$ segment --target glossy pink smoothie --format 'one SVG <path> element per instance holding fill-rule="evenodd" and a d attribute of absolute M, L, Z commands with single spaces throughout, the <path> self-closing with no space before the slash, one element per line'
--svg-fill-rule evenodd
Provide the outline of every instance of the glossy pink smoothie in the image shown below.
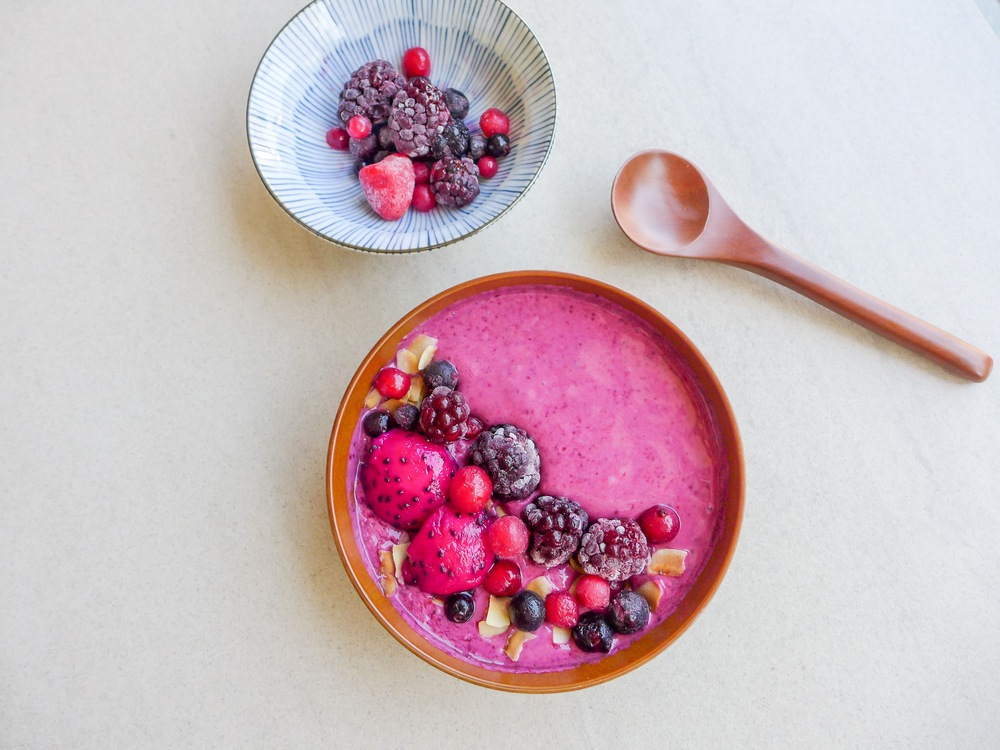
<path fill-rule="evenodd" d="M 420 333 L 439 339 L 437 358 L 453 361 L 460 373 L 460 386 L 473 412 L 489 424 L 512 423 L 528 431 L 541 455 L 541 482 L 538 494 L 566 496 L 582 504 L 591 518 L 637 517 L 645 508 L 661 502 L 674 508 L 682 519 L 679 535 L 664 547 L 687 550 L 686 571 L 679 577 L 654 576 L 665 593 L 649 624 L 650 628 L 670 614 L 693 584 L 712 549 L 721 524 L 728 467 L 716 424 L 689 369 L 671 345 L 634 314 L 603 298 L 555 286 L 520 286 L 482 293 L 448 307 L 414 330 L 401 346 Z M 437 647 L 468 662 L 503 671 L 539 672 L 567 669 L 605 656 L 581 651 L 574 643 L 554 645 L 548 623 L 526 644 L 516 664 L 504 652 L 506 637 L 481 638 L 476 625 L 486 614 L 488 595 L 480 588 L 476 593 L 477 612 L 469 623 L 456 624 L 446 620 L 441 602 L 411 586 L 400 585 L 391 601 L 407 622 Z M 378 581 L 378 552 L 398 541 L 401 534 L 373 516 L 356 481 L 358 460 L 369 443 L 359 425 L 355 429 L 348 472 L 354 525 L 370 574 Z M 524 583 L 544 573 L 558 590 L 568 588 L 577 574 L 568 564 L 547 569 L 520 557 Z M 625 648 L 644 633 L 616 637 L 614 651 Z M 507 504 L 506 512 L 518 514 L 528 500 Z M 467 446 L 460 442 L 452 447 L 462 464 Z"/>

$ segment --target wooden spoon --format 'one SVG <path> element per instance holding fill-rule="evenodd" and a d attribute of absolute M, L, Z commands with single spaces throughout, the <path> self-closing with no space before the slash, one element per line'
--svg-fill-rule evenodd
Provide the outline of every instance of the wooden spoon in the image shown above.
<path fill-rule="evenodd" d="M 661 255 L 718 261 L 750 270 L 792 289 L 847 318 L 903 346 L 972 381 L 983 382 L 990 374 L 993 362 L 989 355 L 964 341 L 869 294 L 761 237 L 739 218 L 708 179 L 693 164 L 678 155 L 660 150 L 650 150 L 633 155 L 620 169 L 612 187 L 612 207 L 616 221 L 627 236 L 643 249 Z"/>

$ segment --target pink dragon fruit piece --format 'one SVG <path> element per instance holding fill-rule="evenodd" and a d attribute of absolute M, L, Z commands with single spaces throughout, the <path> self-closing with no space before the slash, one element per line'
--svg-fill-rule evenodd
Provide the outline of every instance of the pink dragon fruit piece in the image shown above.
<path fill-rule="evenodd" d="M 412 531 L 421 527 L 431 514 L 445 502 L 451 480 L 457 468 L 456 462 L 443 446 L 433 444 L 417 433 L 396 428 L 381 435 L 373 441 L 360 474 L 361 485 L 366 500 L 376 516 L 388 524 L 400 530 Z"/>
<path fill-rule="evenodd" d="M 487 552 L 484 536 L 486 522 L 484 513 L 472 514 L 459 512 L 448 506 L 443 506 L 433 513 L 413 539 L 408 549 L 408 556 L 403 567 L 403 578 L 406 583 L 417 586 L 426 593 L 442 596 L 475 588 L 482 584 L 487 574 L 488 562 L 492 562 L 492 555 Z"/>

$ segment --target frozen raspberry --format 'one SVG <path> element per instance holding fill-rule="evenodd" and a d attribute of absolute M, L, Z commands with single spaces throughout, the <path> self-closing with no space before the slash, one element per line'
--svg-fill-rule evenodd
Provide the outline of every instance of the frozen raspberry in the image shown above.
<path fill-rule="evenodd" d="M 352 138 L 349 143 L 349 149 L 353 156 L 358 160 L 367 162 L 373 158 L 377 150 L 377 138 L 372 134 L 363 138 L 357 139 Z"/>
<path fill-rule="evenodd" d="M 619 634 L 630 634 L 638 632 L 647 626 L 650 618 L 650 610 L 648 602 L 639 594 L 630 590 L 622 590 L 615 595 L 611 601 L 607 611 L 607 618 L 610 625 Z"/>
<path fill-rule="evenodd" d="M 467 513 L 477 513 L 484 509 L 492 494 L 492 483 L 487 474 L 483 469 L 477 466 L 464 466 L 456 471 L 449 488 L 448 498 L 457 510 Z"/>
<path fill-rule="evenodd" d="M 463 122 L 454 120 L 445 127 L 443 132 L 432 140 L 429 154 L 432 159 L 438 160 L 446 156 L 460 157 L 466 155 L 469 149 L 470 135 L 468 128 Z"/>
<path fill-rule="evenodd" d="M 645 569 L 651 557 L 647 541 L 638 524 L 629 518 L 597 519 L 586 531 L 581 539 L 578 560 L 585 573 L 601 576 L 609 581 L 624 581 Z"/>
<path fill-rule="evenodd" d="M 433 138 L 440 134 L 451 120 L 451 115 L 444 102 L 442 93 L 430 81 L 423 77 L 417 77 L 409 80 L 404 87 L 400 89 L 393 99 L 388 120 L 393 142 L 399 152 L 413 158 L 428 155 Z"/>
<path fill-rule="evenodd" d="M 545 599 L 546 615 L 546 620 L 556 626 L 571 628 L 577 624 L 579 616 L 578 604 L 572 595 L 566 592 L 554 592 Z"/>
<path fill-rule="evenodd" d="M 420 425 L 428 439 L 437 443 L 452 442 L 463 437 L 466 430 L 466 421 L 469 415 L 469 408 L 462 393 L 443 387 L 434 389 L 423 401 L 421 406 Z"/>
<path fill-rule="evenodd" d="M 488 154 L 495 158 L 502 158 L 506 156 L 510 153 L 510 138 L 505 134 L 498 134 L 489 138 L 487 148 Z"/>
<path fill-rule="evenodd" d="M 349 134 L 342 128 L 336 127 L 330 129 L 326 135 L 326 142 L 331 149 L 342 151 L 348 150 L 349 146 Z"/>
<path fill-rule="evenodd" d="M 578 503 L 563 497 L 541 496 L 525 507 L 522 515 L 527 526 L 532 533 L 530 556 L 536 563 L 550 567 L 567 562 L 577 549 L 588 522 L 588 514 Z"/>
<path fill-rule="evenodd" d="M 372 123 L 365 115 L 356 115 L 351 117 L 347 124 L 347 131 L 350 137 L 357 140 L 366 138 L 372 134 Z"/>
<path fill-rule="evenodd" d="M 508 134 L 510 127 L 509 118 L 500 110 L 496 108 L 490 108 L 483 112 L 480 118 L 480 129 L 486 138 L 490 138 L 497 134 Z"/>
<path fill-rule="evenodd" d="M 350 79 L 345 83 L 340 95 L 338 114 L 340 121 L 345 124 L 356 115 L 363 115 L 376 125 L 387 121 L 393 98 L 405 84 L 405 80 L 390 63 L 383 60 L 376 60 L 364 64 L 354 71 Z"/>
<path fill-rule="evenodd" d="M 384 367 L 377 375 L 374 381 L 374 387 L 383 397 L 395 399 L 403 398 L 409 390 L 411 385 L 411 379 L 408 374 L 394 367 Z"/>
<path fill-rule="evenodd" d="M 596 612 L 589 612 L 580 616 L 579 621 L 572 631 L 573 640 L 580 649 L 587 652 L 596 652 L 609 653 L 613 646 L 614 636 L 613 630 L 602 613 Z"/>
<path fill-rule="evenodd" d="M 680 518 L 674 509 L 662 504 L 658 504 L 647 509 L 639 516 L 638 523 L 650 543 L 664 543 L 672 541 L 680 531 Z"/>
<path fill-rule="evenodd" d="M 471 159 L 446 156 L 433 164 L 431 171 L 430 183 L 439 204 L 454 207 L 462 207 L 469 204 L 479 195 L 478 168 Z"/>
<path fill-rule="evenodd" d="M 488 140 L 482 134 L 476 134 L 471 136 L 468 156 L 473 160 L 478 162 L 479 159 L 486 155 L 488 147 Z"/>
<path fill-rule="evenodd" d="M 486 469 L 493 483 L 495 496 L 502 501 L 522 499 L 531 494 L 540 482 L 540 459 L 536 446 L 524 430 L 508 424 L 492 426 L 480 435 L 473 445 L 470 457 L 472 462 Z M 584 513 L 584 527 L 587 517 Z"/>
<path fill-rule="evenodd" d="M 414 189 L 411 205 L 416 210 L 422 212 L 428 212 L 432 210 L 436 207 L 436 201 L 433 192 L 428 184 L 417 184 Z"/>
<path fill-rule="evenodd" d="M 522 582 L 522 575 L 518 565 L 508 560 L 500 560 L 494 564 L 488 572 L 482 585 L 487 592 L 495 596 L 512 596 L 520 590 Z"/>
<path fill-rule="evenodd" d="M 460 91 L 453 88 L 448 88 L 443 93 L 445 102 L 454 119 L 462 120 L 467 116 L 469 109 L 469 99 Z"/>
<path fill-rule="evenodd" d="M 404 54 L 403 59 L 403 71 L 407 77 L 424 76 L 430 76 L 431 66 L 430 54 L 424 48 L 418 47 L 408 49 Z"/>
<path fill-rule="evenodd" d="M 378 163 L 363 167 L 359 172 L 359 179 L 366 198 L 371 207 L 381 218 L 391 221 L 399 220 L 405 213 L 411 202 L 415 185 L 412 162 L 408 158 L 394 154 L 387 157 Z"/>
<path fill-rule="evenodd" d="M 432 390 L 439 387 L 454 389 L 458 387 L 459 379 L 458 371 L 456 367 L 452 362 L 442 359 L 434 359 L 422 370 L 422 376 L 427 387 Z"/>
<path fill-rule="evenodd" d="M 498 166 L 496 159 L 490 156 L 482 156 L 477 163 L 481 177 L 488 179 L 493 177 L 497 174 Z"/>
<path fill-rule="evenodd" d="M 423 162 L 415 162 L 413 163 L 416 185 L 425 184 L 429 183 L 430 175 L 430 166 Z"/>
<path fill-rule="evenodd" d="M 591 575 L 583 575 L 576 580 L 573 590 L 576 598 L 580 605 L 592 610 L 603 610 L 607 608 L 610 602 L 611 590 L 609 582 L 599 576 Z"/>
<path fill-rule="evenodd" d="M 472 440 L 478 437 L 485 428 L 485 423 L 479 418 L 471 415 L 467 423 L 466 439 Z"/>
<path fill-rule="evenodd" d="M 498 518 L 487 530 L 485 538 L 487 546 L 494 554 L 501 558 L 510 559 L 522 554 L 527 550 L 530 539 L 530 534 L 524 522 L 516 516 L 509 516 Z"/>

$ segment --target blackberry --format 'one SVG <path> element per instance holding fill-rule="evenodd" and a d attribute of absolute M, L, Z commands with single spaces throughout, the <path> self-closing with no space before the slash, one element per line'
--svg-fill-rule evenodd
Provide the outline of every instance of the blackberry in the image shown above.
<path fill-rule="evenodd" d="M 531 545 L 529 553 L 532 560 L 541 565 L 549 567 L 567 562 L 577 549 L 589 521 L 587 513 L 578 503 L 563 497 L 540 496 L 524 508 L 522 517 L 531 532 Z"/>
<path fill-rule="evenodd" d="M 471 136 L 468 156 L 473 160 L 478 162 L 479 159 L 487 153 L 488 141 L 482 134 L 476 134 Z"/>
<path fill-rule="evenodd" d="M 443 360 L 434 360 L 422 371 L 422 375 L 424 382 L 428 389 L 432 390 L 439 387 L 445 387 L 451 389 L 457 388 L 459 381 L 458 370 L 451 361 Z"/>
<path fill-rule="evenodd" d="M 632 590 L 622 590 L 613 597 L 607 612 L 607 618 L 612 629 L 621 634 L 630 634 L 638 632 L 645 628 L 650 618 L 650 607 L 645 598 Z"/>
<path fill-rule="evenodd" d="M 543 600 L 539 595 L 532 591 L 525 589 L 515 594 L 509 604 L 509 612 L 511 623 L 519 630 L 529 632 L 537 630 L 545 620 L 545 605 Z"/>
<path fill-rule="evenodd" d="M 355 70 L 341 91 L 337 117 L 345 124 L 355 115 L 367 116 L 373 125 L 387 122 L 393 98 L 406 83 L 405 78 L 399 74 L 389 62 L 382 60 L 376 60 L 364 64 Z"/>
<path fill-rule="evenodd" d="M 598 612 L 587 612 L 580 616 L 578 623 L 572 630 L 572 637 L 577 646 L 583 651 L 609 653 L 613 645 L 614 635 L 611 627 L 603 615 Z"/>
<path fill-rule="evenodd" d="M 399 152 L 412 158 L 428 155 L 433 138 L 444 131 L 445 126 L 451 121 L 451 115 L 444 103 L 442 92 L 424 77 L 413 77 L 395 94 L 388 118 L 388 126 L 391 131 L 393 143 Z"/>
<path fill-rule="evenodd" d="M 510 139 L 508 135 L 498 133 L 489 138 L 487 150 L 490 155 L 496 158 L 501 158 L 507 156 L 510 152 Z"/>
<path fill-rule="evenodd" d="M 420 411 L 416 406 L 409 404 L 403 404 L 396 409 L 392 415 L 392 419 L 395 424 L 404 429 L 411 430 L 415 427 L 419 419 Z"/>
<path fill-rule="evenodd" d="M 525 431 L 510 424 L 504 424 L 491 427 L 480 434 L 473 445 L 470 457 L 471 462 L 485 469 L 493 482 L 493 495 L 502 501 L 522 499 L 531 494 L 540 482 L 540 458 L 535 444 Z"/>
<path fill-rule="evenodd" d="M 362 139 L 351 139 L 349 145 L 350 152 L 356 159 L 361 161 L 370 162 L 378 150 L 377 139 L 373 133 Z"/>
<path fill-rule="evenodd" d="M 469 621 L 475 612 L 475 603 L 472 595 L 468 592 L 460 592 L 450 595 L 445 602 L 445 613 L 448 620 L 457 623 L 464 623 Z"/>
<path fill-rule="evenodd" d="M 585 573 L 597 575 L 611 582 L 623 581 L 643 571 L 649 563 L 650 553 L 647 541 L 638 524 L 630 519 L 614 518 L 616 519 L 598 519 L 586 530 L 581 540 L 578 558 L 581 567 Z"/>
<path fill-rule="evenodd" d="M 461 120 L 467 116 L 469 109 L 469 102 L 467 97 L 459 90 L 452 88 L 448 88 L 443 92 L 443 96 L 445 103 L 453 118 Z"/>
<path fill-rule="evenodd" d="M 438 204 L 455 207 L 462 207 L 469 204 L 479 195 L 478 168 L 471 159 L 447 156 L 434 163 L 431 172 L 430 183 Z"/>
<path fill-rule="evenodd" d="M 369 437 L 373 438 L 377 437 L 387 431 L 391 428 L 390 419 L 390 415 L 385 411 L 380 409 L 369 412 L 362 420 L 362 427 L 364 431 Z"/>
<path fill-rule="evenodd" d="M 470 410 L 461 392 L 438 386 L 422 402 L 420 417 L 420 426 L 428 439 L 437 443 L 452 442 L 465 436 L 466 424 Z"/>
<path fill-rule="evenodd" d="M 445 127 L 443 132 L 432 140 L 429 154 L 431 158 L 437 160 L 447 156 L 462 157 L 469 151 L 470 133 L 463 121 L 453 121 Z"/>

